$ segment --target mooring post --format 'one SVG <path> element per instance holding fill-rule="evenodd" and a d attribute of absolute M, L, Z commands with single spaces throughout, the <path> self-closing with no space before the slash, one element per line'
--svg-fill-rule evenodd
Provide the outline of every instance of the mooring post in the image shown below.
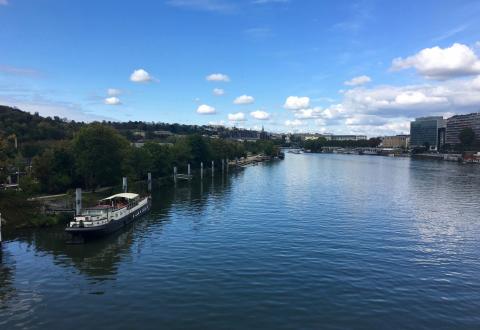
<path fill-rule="evenodd" d="M 1 231 L 2 225 L 2 216 L 0 211 L 0 245 L 2 242 L 2 235 Z"/>
<path fill-rule="evenodd" d="M 214 162 L 212 159 L 211 165 L 212 177 L 214 174 Z"/>
<path fill-rule="evenodd" d="M 147 186 L 148 192 L 151 192 L 152 190 L 152 177 L 151 172 L 148 172 L 147 177 Z"/>
<path fill-rule="evenodd" d="M 222 168 L 222 175 L 224 171 L 225 160 L 223 159 L 221 160 Z"/>
<path fill-rule="evenodd" d="M 173 173 L 174 181 L 176 184 L 177 178 L 177 168 L 176 165 L 173 169 Z"/>
<path fill-rule="evenodd" d="M 81 213 L 82 205 L 82 189 L 80 188 L 76 188 L 75 195 L 75 209 L 76 215 L 79 215 Z"/>
<path fill-rule="evenodd" d="M 190 163 L 188 163 L 187 172 L 189 178 L 191 174 L 191 170 Z"/>
<path fill-rule="evenodd" d="M 122 188 L 124 193 L 126 193 L 128 189 L 127 184 L 127 177 L 123 177 L 122 180 Z"/>
<path fill-rule="evenodd" d="M 236 167 L 238 167 L 238 157 L 236 157 L 235 160 Z"/>
<path fill-rule="evenodd" d="M 200 165 L 200 176 L 202 180 L 203 178 L 203 162 L 201 162 Z"/>
<path fill-rule="evenodd" d="M 226 162 L 226 171 L 228 174 L 229 164 L 229 160 L 227 157 Z"/>

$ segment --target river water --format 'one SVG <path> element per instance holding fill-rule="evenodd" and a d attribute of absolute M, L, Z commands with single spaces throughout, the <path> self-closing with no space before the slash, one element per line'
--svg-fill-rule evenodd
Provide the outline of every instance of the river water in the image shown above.
<path fill-rule="evenodd" d="M 354 328 L 363 329 L 480 328 L 480 166 L 369 156 L 313 154 L 288 154 L 285 160 L 249 167 L 244 170 L 181 184 L 176 187 L 156 189 L 151 213 L 129 227 L 104 239 L 83 245 L 66 245 L 61 228 L 25 232 L 6 239 L 1 248 L 0 281 L 0 328 L 49 329 L 186 329 L 283 329 Z"/>

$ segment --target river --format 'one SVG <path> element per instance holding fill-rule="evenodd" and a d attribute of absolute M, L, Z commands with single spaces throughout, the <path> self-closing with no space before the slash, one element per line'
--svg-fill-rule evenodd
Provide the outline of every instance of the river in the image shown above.
<path fill-rule="evenodd" d="M 369 156 L 322 154 L 287 154 L 286 160 L 266 163 L 223 175 L 180 183 L 175 187 L 162 187 L 154 191 L 152 212 L 124 230 L 103 239 L 83 245 L 66 245 L 61 228 L 26 231 L 7 238 L 1 247 L 0 282 L 0 329 L 47 329 L 186 329 L 264 329 L 411 328 L 480 328 L 480 167 L 474 165 Z"/>

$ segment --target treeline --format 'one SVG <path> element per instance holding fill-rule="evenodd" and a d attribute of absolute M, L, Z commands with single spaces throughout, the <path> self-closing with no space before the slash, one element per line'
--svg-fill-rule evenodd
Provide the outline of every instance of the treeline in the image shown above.
<path fill-rule="evenodd" d="M 33 177 L 38 180 L 40 191 L 52 193 L 61 192 L 73 187 L 93 188 L 118 184 L 120 178 L 126 176 L 133 180 L 145 179 L 149 171 L 155 177 L 170 175 L 175 165 L 181 169 L 186 167 L 188 163 L 198 167 L 201 162 L 217 161 L 228 158 L 243 157 L 247 154 L 247 149 L 243 143 L 206 138 L 199 135 L 191 135 L 179 138 L 171 145 L 163 145 L 151 142 L 139 148 L 133 146 L 112 127 L 99 124 L 95 124 L 83 128 L 78 132 L 73 140 L 59 143 L 46 150 L 32 160 Z"/>
<path fill-rule="evenodd" d="M 103 122 L 90 124 L 70 122 L 59 118 L 44 118 L 36 114 L 32 115 L 16 109 L 0 107 L 0 183 L 5 183 L 8 176 L 16 178 L 15 173 L 20 170 L 20 186 L 27 194 L 46 193 L 60 193 L 76 187 L 91 189 L 103 186 L 117 185 L 123 175 L 133 180 L 145 179 L 149 171 L 155 177 L 171 175 L 175 165 L 183 172 L 189 163 L 195 168 L 200 166 L 200 162 L 204 162 L 206 167 L 212 160 L 218 163 L 222 159 L 233 159 L 243 157 L 250 153 L 261 153 L 273 156 L 279 151 L 272 141 L 242 142 L 213 138 L 194 128 L 190 132 L 182 124 L 177 132 L 188 132 L 192 134 L 172 135 L 169 139 L 169 143 L 160 143 L 156 141 L 147 142 L 141 147 L 135 147 L 120 129 L 142 129 L 141 124 Z M 159 129 L 162 124 L 147 124 Z"/>
<path fill-rule="evenodd" d="M 380 138 L 371 138 L 367 140 L 357 140 L 359 141 L 354 140 L 336 141 L 328 140 L 324 138 L 320 137 L 321 138 L 310 140 L 305 140 L 301 143 L 303 148 L 310 150 L 313 152 L 321 152 L 323 147 L 334 147 L 349 148 L 372 147 L 377 147 L 381 142 Z"/>

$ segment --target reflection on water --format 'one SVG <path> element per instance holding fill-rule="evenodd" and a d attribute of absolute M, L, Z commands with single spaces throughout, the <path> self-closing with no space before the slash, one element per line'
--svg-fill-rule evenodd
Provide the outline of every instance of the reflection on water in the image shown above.
<path fill-rule="evenodd" d="M 383 328 L 385 324 L 396 324 L 400 327 L 425 327 L 476 328 L 480 323 L 480 299 L 477 293 L 480 288 L 478 253 L 480 249 L 480 168 L 450 163 L 363 156 L 302 154 L 287 156 L 286 161 L 267 163 L 223 175 L 219 173 L 189 182 L 179 181 L 175 187 L 156 187 L 151 213 L 118 233 L 83 245 L 67 245 L 62 228 L 24 232 L 8 239 L 2 246 L 0 270 L 0 328 L 137 328 L 140 321 L 143 328 L 297 328 L 299 324 L 306 328 Z"/>

